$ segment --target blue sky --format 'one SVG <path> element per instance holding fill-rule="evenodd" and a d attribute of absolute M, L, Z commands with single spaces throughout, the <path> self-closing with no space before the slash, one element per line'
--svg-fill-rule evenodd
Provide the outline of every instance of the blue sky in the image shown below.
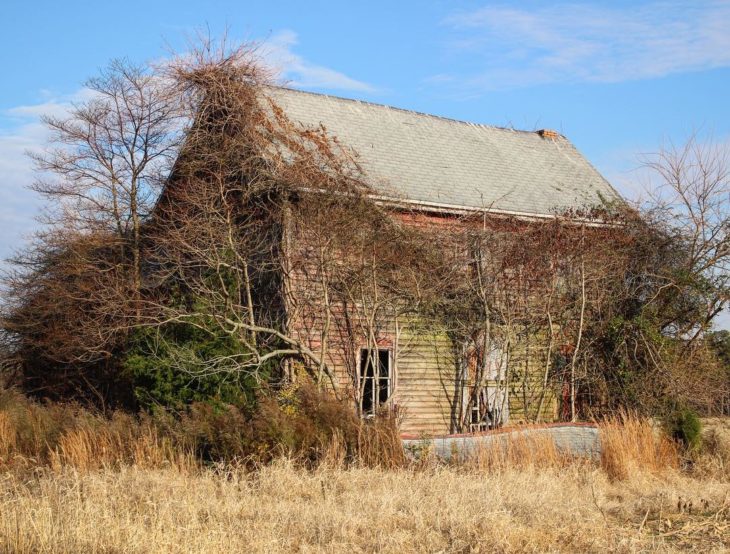
<path fill-rule="evenodd" d="M 207 1 L 148 1 L 107 2 L 3 0 L 0 10 L 0 65 L 3 77 L 0 95 L 0 254 L 4 259 L 32 228 L 38 201 L 24 188 L 31 179 L 30 165 L 22 153 L 40 146 L 46 136 L 37 116 L 43 112 L 62 113 L 68 103 L 83 96 L 82 82 L 113 57 L 127 57 L 136 61 L 160 58 L 185 49 L 186 39 L 207 26 L 215 36 L 227 28 L 231 39 L 263 41 L 262 54 L 291 86 L 373 101 L 475 122 L 528 129 L 553 128 L 565 134 L 611 182 L 628 195 L 636 194 L 640 154 L 655 151 L 663 141 L 680 142 L 695 130 L 712 134 L 717 141 L 730 143 L 730 1 L 608 2 L 369 1 L 361 2 Z"/>

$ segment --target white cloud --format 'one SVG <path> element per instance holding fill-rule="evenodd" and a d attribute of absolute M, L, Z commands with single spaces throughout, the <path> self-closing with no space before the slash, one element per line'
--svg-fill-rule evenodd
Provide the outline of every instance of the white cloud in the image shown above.
<path fill-rule="evenodd" d="M 60 117 L 66 115 L 73 102 L 87 98 L 89 93 L 88 89 L 81 89 L 73 94 L 59 97 L 52 97 L 45 91 L 40 91 L 45 100 L 39 103 L 19 106 L 0 112 L 0 226 L 0 263 L 12 253 L 37 226 L 34 217 L 40 209 L 40 200 L 37 194 L 27 189 L 34 179 L 33 164 L 25 153 L 41 151 L 48 138 L 48 131 L 40 120 L 41 115 Z"/>
<path fill-rule="evenodd" d="M 375 91 L 374 87 L 366 83 L 355 79 L 328 67 L 317 65 L 306 60 L 301 56 L 293 52 L 293 47 L 298 44 L 298 36 L 294 31 L 285 30 L 277 33 L 261 45 L 260 52 L 266 63 L 272 66 L 285 79 L 289 80 L 291 85 L 300 88 L 320 88 L 369 92 Z"/>
<path fill-rule="evenodd" d="M 677 73 L 730 66 L 730 33 L 726 30 L 730 19 L 730 3 L 726 0 L 648 2 L 619 8 L 572 3 L 555 4 L 530 10 L 512 7 L 504 4 L 452 15 L 444 22 L 457 36 L 449 45 L 461 57 L 476 66 L 476 71 L 458 80 L 469 88 L 485 90 L 510 88 L 558 82 L 619 82 L 629 80 L 655 78 Z"/>
<path fill-rule="evenodd" d="M 33 177 L 29 161 L 25 155 L 25 150 L 33 150 L 44 141 L 45 131 L 41 125 L 36 123 L 27 123 L 10 131 L 0 132 L 0 230 L 0 262 L 12 253 L 13 249 L 21 245 L 24 236 L 32 231 L 35 225 L 33 218 L 37 210 L 37 199 L 35 194 L 26 188 L 32 181 Z"/>

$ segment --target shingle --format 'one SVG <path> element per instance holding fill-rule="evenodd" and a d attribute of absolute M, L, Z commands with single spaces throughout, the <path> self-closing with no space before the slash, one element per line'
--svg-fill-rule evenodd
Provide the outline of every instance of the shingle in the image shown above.
<path fill-rule="evenodd" d="M 483 208 L 535 214 L 551 214 L 560 209 L 593 206 L 621 198 L 613 188 L 567 139 L 559 135 L 554 138 L 545 138 L 534 132 L 518 131 L 453 120 L 365 102 L 282 88 L 273 88 L 270 94 L 292 120 L 308 126 L 322 125 L 343 143 L 356 151 L 371 185 L 385 194 L 394 191 L 402 198 L 412 201 L 467 208 Z"/>

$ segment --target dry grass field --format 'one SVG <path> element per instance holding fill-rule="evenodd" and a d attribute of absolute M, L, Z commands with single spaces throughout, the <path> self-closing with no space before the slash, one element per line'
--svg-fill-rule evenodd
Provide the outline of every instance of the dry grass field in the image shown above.
<path fill-rule="evenodd" d="M 703 454 L 684 460 L 672 443 L 657 436 L 652 426 L 631 418 L 604 423 L 600 430 L 605 452 L 600 460 L 577 460 L 564 457 L 550 445 L 515 443 L 505 450 L 480 452 L 466 464 L 446 465 L 428 457 L 390 469 L 343 462 L 343 452 L 335 442 L 315 470 L 287 457 L 254 470 L 239 464 L 204 465 L 174 451 L 150 430 L 126 436 L 122 427 L 83 427 L 61 433 L 55 447 L 36 459 L 28 453 L 44 451 L 30 430 L 38 425 L 15 429 L 11 418 L 0 419 L 0 549 L 4 552 L 401 552 L 615 552 L 730 551 L 730 442 L 721 436 L 727 423 L 720 419 L 708 425 L 711 441 Z"/>
<path fill-rule="evenodd" d="M 625 480 L 612 482 L 599 468 L 577 465 L 561 468 L 523 469 L 486 473 L 442 467 L 419 470 L 338 469 L 300 470 L 284 460 L 253 473 L 231 469 L 192 472 L 128 467 L 84 473 L 68 468 L 57 473 L 47 469 L 21 477 L 11 474 L 0 477 L 0 543 L 5 552 L 499 552 L 547 552 L 730 551 L 730 484 L 711 479 L 695 479 L 672 472 L 660 476 L 640 472 Z"/>

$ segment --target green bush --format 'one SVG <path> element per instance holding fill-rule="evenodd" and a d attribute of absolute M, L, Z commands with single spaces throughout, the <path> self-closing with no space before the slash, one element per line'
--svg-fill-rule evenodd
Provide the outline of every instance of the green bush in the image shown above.
<path fill-rule="evenodd" d="M 674 408 L 665 419 L 667 431 L 674 439 L 682 444 L 689 450 L 697 450 L 701 447 L 702 438 L 701 434 L 702 430 L 702 425 L 699 417 L 693 410 L 686 408 Z"/>
<path fill-rule="evenodd" d="M 144 329 L 137 331 L 130 342 L 130 346 L 123 361 L 124 374 L 132 384 L 134 394 L 140 408 L 144 410 L 163 409 L 182 410 L 194 403 L 199 402 L 246 407 L 255 402 L 260 383 L 268 379 L 271 368 L 260 369 L 258 375 L 242 372 L 235 368 L 219 367 L 213 372 L 201 371 L 207 360 L 216 359 L 224 360 L 241 352 L 241 346 L 228 337 L 212 335 L 190 325 L 171 324 L 160 330 Z"/>

